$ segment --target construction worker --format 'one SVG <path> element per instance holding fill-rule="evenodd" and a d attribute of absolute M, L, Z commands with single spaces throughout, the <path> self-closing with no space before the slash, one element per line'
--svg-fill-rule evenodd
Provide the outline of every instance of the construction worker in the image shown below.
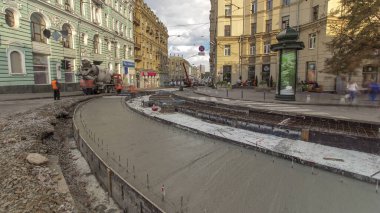
<path fill-rule="evenodd" d="M 60 100 L 60 92 L 59 83 L 56 77 L 53 81 L 52 79 L 51 85 L 54 93 L 54 100 Z"/>

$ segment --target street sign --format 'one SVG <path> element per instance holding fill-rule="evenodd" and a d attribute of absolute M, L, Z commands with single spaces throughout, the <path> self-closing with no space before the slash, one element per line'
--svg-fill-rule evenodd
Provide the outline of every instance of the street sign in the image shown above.
<path fill-rule="evenodd" d="M 205 50 L 205 48 L 202 44 L 200 47 L 199 45 L 199 50 L 200 52 L 204 52 Z"/>
<path fill-rule="evenodd" d="M 201 56 L 205 56 L 205 52 L 198 52 L 198 55 Z"/>
<path fill-rule="evenodd" d="M 58 41 L 60 39 L 61 35 L 59 32 L 55 31 L 52 35 L 53 39 L 56 41 Z"/>

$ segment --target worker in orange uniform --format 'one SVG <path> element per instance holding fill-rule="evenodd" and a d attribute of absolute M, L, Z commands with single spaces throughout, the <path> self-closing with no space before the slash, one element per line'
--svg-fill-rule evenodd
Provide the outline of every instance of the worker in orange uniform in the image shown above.
<path fill-rule="evenodd" d="M 59 83 L 56 77 L 53 81 L 52 79 L 51 85 L 54 93 L 54 100 L 60 100 L 60 88 Z"/>

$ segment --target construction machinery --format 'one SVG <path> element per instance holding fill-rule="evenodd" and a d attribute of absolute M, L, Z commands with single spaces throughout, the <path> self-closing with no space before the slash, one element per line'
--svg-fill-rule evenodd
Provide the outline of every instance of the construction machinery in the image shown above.
<path fill-rule="evenodd" d="M 99 68 L 100 63 L 98 64 L 91 64 L 91 62 L 87 60 L 82 60 L 82 66 L 78 75 L 81 77 L 80 84 L 82 89 L 85 94 L 97 94 L 107 92 L 107 93 L 117 91 L 115 92 L 119 93 L 123 90 L 122 77 L 120 74 L 111 74 L 108 69 L 103 69 Z"/>
<path fill-rule="evenodd" d="M 192 85 L 192 81 L 189 76 L 188 72 L 186 68 L 185 63 L 182 63 L 185 73 L 185 77 L 184 82 L 185 86 L 190 87 L 194 86 Z"/>

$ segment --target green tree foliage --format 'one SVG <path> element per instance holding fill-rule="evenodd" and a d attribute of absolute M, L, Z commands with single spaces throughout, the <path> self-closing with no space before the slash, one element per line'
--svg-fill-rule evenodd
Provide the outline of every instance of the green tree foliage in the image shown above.
<path fill-rule="evenodd" d="M 336 74 L 355 74 L 354 72 L 355 68 L 359 67 L 363 60 L 371 60 L 371 64 L 380 65 L 380 0 L 340 0 L 341 5 L 337 10 L 332 12 L 333 16 L 337 17 L 337 20 L 330 22 L 329 26 L 331 31 L 334 36 L 332 40 L 326 44 L 332 53 L 332 57 L 326 60 L 327 70 L 328 72 Z"/>

